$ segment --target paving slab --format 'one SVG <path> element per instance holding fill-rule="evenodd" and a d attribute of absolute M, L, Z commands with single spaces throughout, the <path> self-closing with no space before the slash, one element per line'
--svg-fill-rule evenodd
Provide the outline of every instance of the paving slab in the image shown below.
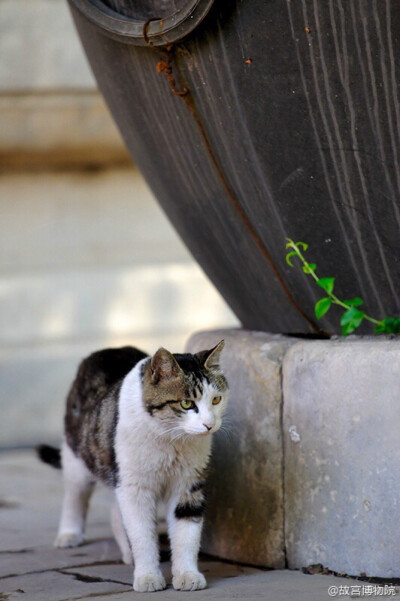
<path fill-rule="evenodd" d="M 0 551 L 0 579 L 18 576 L 22 574 L 38 573 L 50 570 L 67 570 L 80 569 L 89 566 L 101 566 L 106 565 L 110 567 L 116 565 L 120 566 L 120 554 L 114 539 L 98 537 L 87 542 L 79 548 L 61 549 L 54 549 L 50 538 L 47 545 L 39 545 L 33 548 L 22 549 L 14 551 Z"/>
<path fill-rule="evenodd" d="M 281 568 L 285 566 L 283 512 L 283 461 L 281 427 L 282 390 L 281 383 L 281 367 L 284 354 L 293 343 L 293 339 L 278 335 L 230 329 L 196 333 L 188 342 L 187 349 L 193 352 L 212 347 L 222 339 L 226 340 L 221 362 L 230 387 L 230 398 L 222 432 L 218 432 L 214 437 L 208 491 L 208 505 L 202 547 L 204 551 L 223 558 L 271 568 Z"/>
<path fill-rule="evenodd" d="M 62 498 L 62 483 L 61 472 L 39 462 L 33 450 L 27 451 L 0 452 L 0 552 L 12 552 L 17 556 L 19 551 L 42 548 L 51 550 L 56 555 L 52 545 L 56 535 Z M 111 499 L 111 493 L 105 487 L 97 487 L 88 520 L 88 537 L 92 540 L 104 536 L 104 528 L 108 526 L 108 518 Z M 31 553 L 21 553 L 18 561 L 30 561 Z"/>
<path fill-rule="evenodd" d="M 58 571 L 48 571 L 35 574 L 28 574 L 23 577 L 13 578 L 8 578 L 0 581 L 0 585 L 7 600 L 14 600 L 20 599 L 26 601 L 65 601 L 82 599 L 87 597 L 88 589 L 88 582 L 83 581 L 70 574 L 62 573 Z M 128 592 L 132 588 L 127 584 L 123 584 L 103 580 L 97 581 L 94 579 L 90 581 L 90 597 L 103 596 L 117 592 Z"/>
<path fill-rule="evenodd" d="M 349 598 L 353 589 L 353 596 L 362 596 L 362 587 L 370 585 L 346 578 L 337 578 L 333 576 L 305 575 L 299 572 L 284 570 L 264 571 L 237 566 L 233 567 L 221 562 L 201 562 L 200 567 L 208 579 L 208 588 L 194 593 L 174 591 L 170 584 L 166 590 L 155 594 L 150 597 L 162 601 L 185 601 L 204 600 L 227 601 L 234 599 L 250 601 L 326 601 L 332 597 Z M 149 601 L 149 594 L 142 594 L 133 592 L 130 585 L 126 584 L 129 578 L 127 566 L 121 566 L 122 575 L 108 572 L 105 568 L 100 576 L 78 572 L 73 573 L 53 571 L 37 574 L 30 574 L 23 577 L 0 580 L 1 599 L 9 601 L 86 601 L 108 597 L 114 601 Z M 382 599 L 382 595 L 367 594 L 368 599 Z M 164 565 L 164 572 L 168 579 L 169 565 Z M 339 594 L 340 589 L 345 592 L 347 588 L 348 594 Z M 393 597 L 400 593 L 395 588 Z"/>
<path fill-rule="evenodd" d="M 333 598 L 328 592 L 329 587 L 360 586 L 365 583 L 332 576 L 306 575 L 297 571 L 279 570 L 266 570 L 217 560 L 205 555 L 201 556 L 200 567 L 208 579 L 208 588 L 194 593 L 178 592 L 171 588 L 170 565 L 166 551 L 162 551 L 162 566 L 169 586 L 167 590 L 153 595 L 134 593 L 131 587 L 132 568 L 121 563 L 116 545 L 112 539 L 108 518 L 110 499 L 108 491 L 100 489 L 94 493 L 87 531 L 87 543 L 76 549 L 53 549 L 52 544 L 56 530 L 62 491 L 62 482 L 58 472 L 38 462 L 32 451 L 0 452 L 0 488 L 1 492 L 0 513 L 0 601 L 89 601 L 107 599 L 114 601 L 147 601 L 151 598 L 161 601 L 183 601 L 204 600 L 227 601 L 233 599 L 253 601 L 323 601 Z M 381 595 L 368 595 L 368 599 L 382 599 Z"/>

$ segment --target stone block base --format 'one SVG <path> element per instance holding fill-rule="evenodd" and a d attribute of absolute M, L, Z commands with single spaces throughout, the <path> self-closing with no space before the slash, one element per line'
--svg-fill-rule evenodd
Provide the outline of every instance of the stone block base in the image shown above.
<path fill-rule="evenodd" d="M 188 350 L 195 351 L 212 346 L 222 338 L 226 340 L 223 362 L 231 393 L 226 425 L 227 431 L 215 434 L 207 516 L 202 549 L 223 558 L 266 567 L 287 567 L 297 569 L 319 563 L 336 572 L 390 578 L 400 578 L 400 542 L 396 527 L 400 516 L 399 499 L 400 493 L 400 339 L 354 337 L 327 341 L 310 341 L 239 330 L 198 333 L 189 340 Z"/>
<path fill-rule="evenodd" d="M 223 338 L 226 344 L 222 359 L 224 371 L 230 386 L 230 398 L 226 418 L 226 430 L 215 435 L 209 482 L 207 515 L 202 547 L 205 552 L 231 560 L 280 569 L 285 566 L 283 510 L 281 412 L 281 367 L 283 355 L 292 342 L 283 336 L 237 330 L 226 330 L 200 333 L 193 336 L 186 347 L 191 352 L 210 348 Z"/>
<path fill-rule="evenodd" d="M 294 568 L 320 563 L 332 570 L 353 575 L 364 574 L 388 578 L 400 576 L 400 541 L 397 528 L 400 513 L 400 341 L 373 338 L 338 341 L 300 342 L 290 349 L 284 360 L 283 375 L 284 408 L 285 490 L 286 542 L 289 567 Z"/>

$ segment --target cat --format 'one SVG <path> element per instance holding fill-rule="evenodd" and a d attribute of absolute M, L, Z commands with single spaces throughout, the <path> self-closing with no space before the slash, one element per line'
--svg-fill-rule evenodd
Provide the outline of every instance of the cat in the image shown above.
<path fill-rule="evenodd" d="M 140 593 L 166 589 L 166 582 L 160 569 L 156 519 L 157 505 L 162 502 L 166 504 L 168 529 L 171 546 L 172 584 L 176 590 L 198 590 L 206 587 L 206 579 L 198 570 L 197 563 L 205 504 L 205 478 L 211 450 L 211 435 L 220 428 L 228 399 L 228 385 L 220 366 L 220 357 L 224 344 L 222 340 L 214 348 L 193 354 L 173 354 L 161 347 L 152 357 L 133 347 L 97 351 L 82 361 L 68 396 L 65 418 L 65 438 L 61 451 L 44 445 L 38 449 L 41 460 L 63 469 L 65 491 L 58 534 L 55 543 L 56 547 L 73 547 L 83 543 L 86 514 L 94 483 L 98 480 L 113 488 L 116 496 L 111 518 L 113 532 L 121 551 L 124 563 L 134 563 L 133 588 Z"/>

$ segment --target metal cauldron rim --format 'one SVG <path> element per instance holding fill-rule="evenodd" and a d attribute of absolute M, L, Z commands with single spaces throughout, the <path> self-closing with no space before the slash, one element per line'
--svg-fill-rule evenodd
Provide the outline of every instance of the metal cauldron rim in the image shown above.
<path fill-rule="evenodd" d="M 117 12 L 109 7 L 101 0 L 69 0 L 70 4 L 77 9 L 91 22 L 99 28 L 103 30 L 106 35 L 121 42 L 136 45 L 143 46 L 147 44 L 144 34 L 145 20 L 141 21 L 130 18 Z M 154 15 L 155 19 L 148 22 L 146 29 L 146 36 L 151 45 L 162 46 L 177 42 L 194 30 L 209 12 L 214 0 L 189 0 L 184 7 L 164 18 L 159 19 Z"/>

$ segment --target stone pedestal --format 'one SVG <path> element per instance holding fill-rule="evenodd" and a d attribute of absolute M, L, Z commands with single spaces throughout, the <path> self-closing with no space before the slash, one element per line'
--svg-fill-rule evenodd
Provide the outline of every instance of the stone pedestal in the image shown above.
<path fill-rule="evenodd" d="M 226 344 L 221 361 L 230 386 L 230 398 L 226 418 L 226 431 L 221 431 L 215 435 L 209 482 L 207 513 L 202 547 L 205 552 L 231 560 L 274 568 L 283 568 L 285 563 L 283 528 L 283 510 L 281 412 L 282 405 L 281 382 L 281 367 L 283 355 L 293 341 L 283 336 L 237 330 L 222 330 L 196 334 L 189 341 L 187 349 L 192 352 L 211 347 L 224 337 Z"/>
<path fill-rule="evenodd" d="M 388 578 L 400 576 L 400 542 L 398 531 L 400 510 L 400 340 L 368 339 L 355 339 L 346 341 L 300 342 L 290 349 L 284 360 L 283 373 L 284 413 L 284 463 L 286 538 L 288 564 L 290 568 L 298 568 L 319 562 L 333 571 L 354 575 L 365 574 Z"/>
<path fill-rule="evenodd" d="M 194 351 L 210 347 L 224 337 L 226 345 L 222 360 L 231 394 L 226 426 L 230 434 L 222 432 L 215 435 L 207 516 L 202 549 L 219 557 L 267 567 L 282 567 L 287 557 L 287 568 L 296 569 L 319 563 L 333 571 L 357 576 L 361 574 L 387 578 L 400 578 L 400 542 L 397 531 L 400 511 L 400 339 L 352 337 L 327 341 L 311 341 L 240 330 L 198 333 L 189 340 L 188 349 Z"/>

